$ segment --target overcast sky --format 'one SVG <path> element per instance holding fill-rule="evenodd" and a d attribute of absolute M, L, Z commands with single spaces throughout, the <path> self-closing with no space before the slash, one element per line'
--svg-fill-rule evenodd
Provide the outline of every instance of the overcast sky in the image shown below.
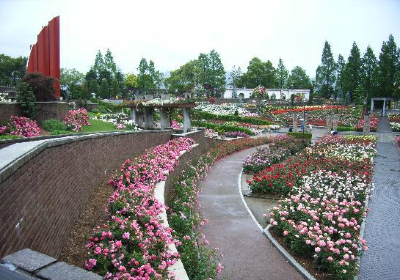
<path fill-rule="evenodd" d="M 116 63 L 124 73 L 136 73 L 139 62 L 142 57 L 153 60 L 157 69 L 163 72 L 174 70 L 190 60 L 196 59 L 201 52 L 207 53 L 213 48 L 219 53 L 226 71 L 230 71 L 233 65 L 240 66 L 245 73 L 249 61 L 254 57 L 259 57 L 262 61 L 270 60 L 276 68 L 280 56 L 289 70 L 298 65 L 304 68 L 311 77 L 315 77 L 315 71 L 320 62 L 325 39 L 330 43 L 336 60 L 339 53 L 347 59 L 353 40 L 357 43 L 362 52 L 370 45 L 378 57 L 383 42 L 392 33 L 398 46 L 400 45 L 400 0 L 291 0 L 258 1 L 254 0 L 227 1 L 207 0 L 169 0 L 157 1 L 147 0 L 135 1 L 109 0 L 105 1 L 67 0 L 0 0 L 0 52 L 13 57 L 20 56 L 29 56 L 30 51 L 29 46 L 35 43 L 39 32 L 53 17 L 60 15 L 61 35 L 61 67 L 74 68 L 86 74 L 93 62 L 98 49 L 104 54 L 109 47 Z"/>

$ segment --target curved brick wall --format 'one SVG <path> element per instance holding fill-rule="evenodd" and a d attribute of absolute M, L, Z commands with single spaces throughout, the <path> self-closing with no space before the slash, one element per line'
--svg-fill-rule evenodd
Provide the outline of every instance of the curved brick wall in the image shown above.
<path fill-rule="evenodd" d="M 107 180 L 112 172 L 118 168 L 126 158 L 131 158 L 143 154 L 146 149 L 166 142 L 171 139 L 171 131 L 143 131 L 130 133 L 107 133 L 99 135 L 83 136 L 78 139 L 55 140 L 45 144 L 35 151 L 25 156 L 0 174 L 0 258 L 6 255 L 25 248 L 30 248 L 53 257 L 58 258 L 65 241 L 69 234 L 71 228 L 92 191 Z"/>

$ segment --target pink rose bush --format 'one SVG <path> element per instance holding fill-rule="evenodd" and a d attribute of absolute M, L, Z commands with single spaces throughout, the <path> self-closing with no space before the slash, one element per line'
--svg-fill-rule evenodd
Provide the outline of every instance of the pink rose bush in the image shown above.
<path fill-rule="evenodd" d="M 290 249 L 296 254 L 313 257 L 318 268 L 331 274 L 336 279 L 349 279 L 355 275 L 357 268 L 356 258 L 360 255 L 362 250 L 367 250 L 366 241 L 359 236 L 362 221 L 367 214 L 365 201 L 373 187 L 372 178 L 373 158 L 375 154 L 376 137 L 372 136 L 363 136 L 335 137 L 329 136 L 323 138 L 313 149 L 307 148 L 305 152 L 312 158 L 316 157 L 317 161 L 310 161 L 306 164 L 313 167 L 305 170 L 300 181 L 295 182 L 288 196 L 279 202 L 278 206 L 272 209 L 269 222 L 277 234 L 282 236 Z"/>
<path fill-rule="evenodd" d="M 178 129 L 183 129 L 183 128 L 182 124 L 178 123 L 176 120 L 172 120 L 171 125 L 172 128 L 175 129 L 180 130 Z"/>
<path fill-rule="evenodd" d="M 109 219 L 105 225 L 95 228 L 86 246 L 89 256 L 85 266 L 88 270 L 92 270 L 104 276 L 105 279 L 157 279 L 166 278 L 168 274 L 167 268 L 176 262 L 180 254 L 169 252 L 168 245 L 174 243 L 177 247 L 181 243 L 173 237 L 173 230 L 162 223 L 159 217 L 165 206 L 154 197 L 155 184 L 166 179 L 166 173 L 172 171 L 182 151 L 189 151 L 194 142 L 191 138 L 179 138 L 170 141 L 164 145 L 160 145 L 133 161 L 129 160 L 125 161 L 118 173 L 110 179 L 110 183 L 117 189 L 109 199 L 106 209 Z"/>
<path fill-rule="evenodd" d="M 9 123 L 7 125 L 0 128 L 0 134 L 6 133 L 8 130 L 10 135 L 17 135 L 28 138 L 31 137 L 39 136 L 41 131 L 39 127 L 36 122 L 30 119 L 25 117 L 11 116 L 10 119 Z"/>
<path fill-rule="evenodd" d="M 87 125 L 89 126 L 91 125 L 88 120 L 87 110 L 83 108 L 79 108 L 81 109 L 74 110 L 70 110 L 68 114 L 64 119 L 64 123 L 66 124 L 68 129 L 70 129 L 75 132 L 81 131 L 83 125 Z"/>

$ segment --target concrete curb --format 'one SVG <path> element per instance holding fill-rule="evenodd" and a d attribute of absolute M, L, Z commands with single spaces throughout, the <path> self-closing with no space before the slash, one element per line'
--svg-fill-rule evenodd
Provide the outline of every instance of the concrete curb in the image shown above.
<path fill-rule="evenodd" d="M 168 267 L 168 271 L 170 272 L 174 272 L 175 276 L 177 280 L 189 280 L 189 278 L 182 262 L 179 258 L 178 261 L 174 264 L 172 266 Z M 165 189 L 165 185 L 166 181 L 162 181 L 158 183 L 157 182 L 154 192 L 154 197 L 160 202 L 165 205 L 165 194 L 164 196 Z M 164 226 L 169 227 L 169 225 L 166 211 L 163 209 L 162 213 L 161 213 L 159 218 L 162 219 Z M 178 252 L 176 248 L 175 244 L 171 243 L 173 244 L 169 244 L 169 251 L 172 253 Z M 192 149 L 198 146 L 199 146 L 199 144 L 195 144 L 191 146 Z M 180 157 L 187 152 L 188 151 L 182 151 L 180 155 Z M 165 172 L 165 176 L 166 175 L 170 174 L 167 172 Z"/>
<path fill-rule="evenodd" d="M 241 190 L 241 184 L 243 173 L 243 169 L 242 169 L 239 175 L 238 182 L 239 193 L 246 209 L 258 227 L 262 232 L 276 248 L 288 261 L 298 272 L 308 280 L 317 280 L 305 269 L 286 251 L 276 240 L 269 232 L 269 227 L 270 229 L 271 225 L 268 225 L 264 230 L 262 227 L 258 222 L 252 213 L 250 209 L 244 199 L 243 194 Z"/>

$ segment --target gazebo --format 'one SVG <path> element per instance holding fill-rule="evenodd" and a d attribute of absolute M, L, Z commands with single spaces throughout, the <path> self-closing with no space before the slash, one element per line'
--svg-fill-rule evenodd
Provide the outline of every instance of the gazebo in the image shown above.
<path fill-rule="evenodd" d="M 374 110 L 375 101 L 383 101 L 383 105 L 382 116 L 386 116 L 386 107 L 387 101 L 394 101 L 395 103 L 395 109 L 398 109 L 398 97 L 373 97 L 375 98 L 371 98 L 371 112 L 375 111 Z"/>
<path fill-rule="evenodd" d="M 153 128 L 153 117 L 154 109 L 160 109 L 160 121 L 161 131 L 171 126 L 167 112 L 168 109 L 179 108 L 183 109 L 183 131 L 184 133 L 188 132 L 191 127 L 190 114 L 190 109 L 198 106 L 194 103 L 175 103 L 157 104 L 133 103 L 131 104 L 122 104 L 118 107 L 125 108 L 130 108 L 130 114 L 131 118 L 139 127 L 143 127 L 146 129 Z M 144 127 L 143 124 L 143 116 L 144 118 Z"/>

